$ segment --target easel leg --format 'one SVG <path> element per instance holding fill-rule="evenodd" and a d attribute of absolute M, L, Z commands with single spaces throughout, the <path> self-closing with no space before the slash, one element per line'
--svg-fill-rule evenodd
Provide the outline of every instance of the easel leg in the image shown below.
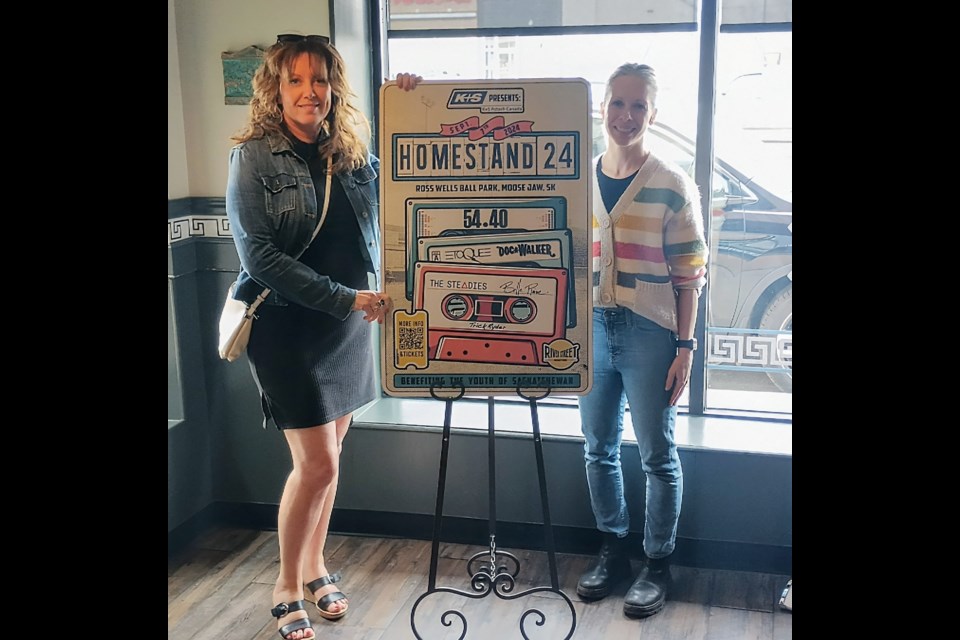
<path fill-rule="evenodd" d="M 441 534 L 441 526 L 449 446 L 453 399 L 445 399 L 445 410 L 439 470 L 432 544 L 428 584 L 428 591 L 433 592 L 436 587 L 436 580 L 438 565 L 439 546 Z"/>
<path fill-rule="evenodd" d="M 552 589 L 559 591 L 559 583 L 553 534 L 550 517 L 542 444 L 536 399 L 530 398 L 529 402 L 531 411 L 533 434 L 542 507 L 545 541 L 548 558 Z"/>
<path fill-rule="evenodd" d="M 494 397 L 490 396 L 488 400 L 488 469 L 489 491 L 489 503 L 488 526 L 490 550 L 490 563 L 491 575 L 495 575 L 497 567 L 496 552 L 496 492 L 495 435 L 495 404 Z"/>

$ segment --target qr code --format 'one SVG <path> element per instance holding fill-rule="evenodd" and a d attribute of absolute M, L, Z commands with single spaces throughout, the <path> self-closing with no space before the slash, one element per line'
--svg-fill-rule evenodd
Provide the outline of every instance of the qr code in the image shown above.
<path fill-rule="evenodd" d="M 421 350 L 425 347 L 423 343 L 424 337 L 424 332 L 422 328 L 418 327 L 400 327 L 398 337 L 399 350 Z"/>

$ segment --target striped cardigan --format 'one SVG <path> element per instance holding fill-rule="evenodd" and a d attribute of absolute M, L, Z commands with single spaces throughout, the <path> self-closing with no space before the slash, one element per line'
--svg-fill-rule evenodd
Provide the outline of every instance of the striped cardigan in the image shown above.
<path fill-rule="evenodd" d="M 701 289 L 705 283 L 708 252 L 703 229 L 699 191 L 694 181 L 677 166 L 651 153 L 610 213 L 605 208 L 597 181 L 593 179 L 593 243 L 592 247 L 593 303 L 596 308 L 622 306 L 674 332 L 678 332 L 676 289 Z M 594 170 L 599 159 L 594 160 Z"/>

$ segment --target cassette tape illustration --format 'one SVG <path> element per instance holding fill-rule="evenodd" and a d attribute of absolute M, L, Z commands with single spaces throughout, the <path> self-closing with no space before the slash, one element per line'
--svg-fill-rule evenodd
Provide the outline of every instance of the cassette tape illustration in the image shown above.
<path fill-rule="evenodd" d="M 569 274 L 567 269 L 469 266 L 456 264 L 417 262 L 415 266 L 416 277 L 414 313 L 423 312 L 426 317 L 426 357 L 430 360 L 535 366 L 546 365 L 556 369 L 568 369 L 576 360 L 571 353 L 560 353 L 569 343 L 565 338 L 566 301 Z"/>
<path fill-rule="evenodd" d="M 553 230 L 567 228 L 566 202 L 563 197 L 549 198 L 528 198 L 484 200 L 474 199 L 432 199 L 410 198 L 406 199 L 406 241 L 407 259 L 406 296 L 409 301 L 413 299 L 413 267 L 418 258 L 417 249 L 419 238 L 437 237 L 489 235 L 527 231 Z"/>
<path fill-rule="evenodd" d="M 480 265 L 517 266 L 538 268 L 558 268 L 570 270 L 572 266 L 572 235 L 568 228 L 544 231 L 531 231 L 520 233 L 507 233 L 492 235 L 423 237 L 418 240 L 417 259 L 422 262 Z M 566 328 L 577 326 L 574 278 L 568 278 Z"/>

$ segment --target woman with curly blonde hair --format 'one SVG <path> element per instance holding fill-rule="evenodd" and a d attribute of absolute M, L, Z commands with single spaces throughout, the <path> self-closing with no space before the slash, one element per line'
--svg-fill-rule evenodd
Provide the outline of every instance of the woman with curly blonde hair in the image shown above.
<path fill-rule="evenodd" d="M 278 519 L 280 567 L 271 610 L 284 640 L 309 640 L 315 637 L 303 598 L 304 585 L 315 599 L 319 616 L 337 620 L 347 612 L 348 598 L 334 586 L 341 574 L 328 572 L 323 553 L 339 478 L 339 454 L 354 411 L 377 397 L 370 322 L 382 323 L 393 303 L 381 289 L 378 185 L 379 159 L 369 152 L 370 123 L 355 105 L 343 59 L 325 36 L 284 34 L 270 47 L 255 75 L 248 119 L 229 155 L 226 208 L 241 266 L 232 296 L 249 304 L 261 299 L 246 351 L 259 392 L 265 427 L 270 419 L 284 435 L 292 456 L 292 467 L 281 496 Z M 411 91 L 423 78 L 400 73 L 397 85 Z"/>
<path fill-rule="evenodd" d="M 343 57 L 331 46 L 321 44 L 326 38 L 322 36 L 310 36 L 296 46 L 273 46 L 267 53 L 263 62 L 253 77 L 254 96 L 251 100 L 249 119 L 244 129 L 231 139 L 239 143 L 268 134 L 279 134 L 282 120 L 282 109 L 279 101 L 281 78 L 285 70 L 291 69 L 295 58 L 313 48 L 322 49 L 314 55 L 322 55 L 326 62 L 329 76 L 328 80 L 332 106 L 322 125 L 329 136 L 320 146 L 321 155 L 326 156 L 330 149 L 343 155 L 334 163 L 334 172 L 356 169 L 366 161 L 366 153 L 371 131 L 369 121 L 351 102 L 356 97 L 347 78 Z M 409 83 L 410 74 L 399 74 L 398 83 L 402 78 Z M 312 47 L 310 38 L 319 38 Z M 279 36 L 280 39 L 302 36 Z"/>

